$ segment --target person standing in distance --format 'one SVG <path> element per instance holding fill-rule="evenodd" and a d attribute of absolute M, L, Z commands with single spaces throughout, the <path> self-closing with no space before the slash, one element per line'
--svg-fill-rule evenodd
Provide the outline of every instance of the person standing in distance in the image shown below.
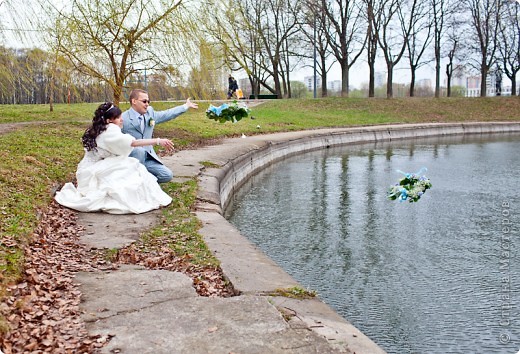
<path fill-rule="evenodd" d="M 228 83 L 228 91 L 227 98 L 229 99 L 234 96 L 236 97 L 236 92 L 238 89 L 238 84 L 235 78 L 230 75 L 229 74 Z"/>
<path fill-rule="evenodd" d="M 198 105 L 190 101 L 189 97 L 184 105 L 161 111 L 155 111 L 150 105 L 149 95 L 146 91 L 139 89 L 135 89 L 131 91 L 129 99 L 131 108 L 123 113 L 123 125 L 122 132 L 133 136 L 137 139 L 152 139 L 155 124 L 166 122 L 176 118 L 180 115 L 184 113 L 190 108 L 197 109 Z M 170 181 L 173 177 L 173 172 L 162 163 L 152 146 L 135 147 L 129 156 L 137 159 L 146 167 L 148 171 L 156 177 L 159 183 L 164 183 Z M 169 149 L 173 149 L 173 143 L 167 139 L 157 139 L 156 145 L 161 145 Z"/>

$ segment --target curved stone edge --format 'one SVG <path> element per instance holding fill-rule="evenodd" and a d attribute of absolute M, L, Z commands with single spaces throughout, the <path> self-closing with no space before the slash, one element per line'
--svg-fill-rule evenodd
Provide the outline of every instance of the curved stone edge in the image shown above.
<path fill-rule="evenodd" d="M 267 166 L 287 157 L 328 147 L 380 141 L 391 141 L 396 140 L 440 136 L 474 134 L 507 133 L 520 131 L 520 122 L 494 122 L 492 123 L 440 123 L 373 126 L 350 128 L 325 129 L 258 136 L 250 138 L 255 147 L 244 154 L 237 150 L 235 156 L 229 156 L 229 162 L 222 166 L 222 170 L 213 175 L 217 179 L 219 187 L 218 194 L 218 203 L 223 211 L 228 206 L 230 197 L 248 178 Z M 213 173 L 203 173 L 203 177 L 208 177 Z"/>
<path fill-rule="evenodd" d="M 220 261 L 223 272 L 233 284 L 237 290 L 243 293 L 268 294 L 278 288 L 288 288 L 299 284 L 258 249 L 233 226 L 222 215 L 232 195 L 247 179 L 267 166 L 290 156 L 328 147 L 369 142 L 399 140 L 452 135 L 507 133 L 520 132 L 520 122 L 486 122 L 484 123 L 444 123 L 389 125 L 348 128 L 334 128 L 271 134 L 245 138 L 225 139 L 221 145 L 206 147 L 195 151 L 183 152 L 177 158 L 185 158 L 189 155 L 190 163 L 183 165 L 190 170 L 187 177 L 198 170 L 199 187 L 197 209 L 196 213 L 202 224 L 200 231 L 208 246 Z M 314 331 L 326 337 L 331 344 L 359 353 L 385 353 L 381 348 L 328 306 L 318 299 L 306 300 L 295 300 L 271 296 L 271 302 L 281 310 L 288 309 L 296 314 L 291 321 L 297 319 Z M 206 169 L 201 166 L 201 160 L 214 163 L 222 167 Z"/>

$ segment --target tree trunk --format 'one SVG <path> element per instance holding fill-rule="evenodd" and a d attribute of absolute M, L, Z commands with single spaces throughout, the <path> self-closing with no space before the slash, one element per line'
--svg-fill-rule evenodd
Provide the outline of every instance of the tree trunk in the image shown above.
<path fill-rule="evenodd" d="M 53 105 L 54 101 L 55 83 L 55 79 L 56 63 L 55 61 L 53 66 L 51 76 L 49 84 L 49 111 L 52 112 L 54 111 L 54 107 Z"/>
<path fill-rule="evenodd" d="M 321 83 L 322 81 L 321 90 L 321 97 L 327 97 L 328 95 L 327 80 L 326 61 L 324 57 L 322 55 L 321 58 Z"/>
<path fill-rule="evenodd" d="M 119 106 L 120 100 L 121 100 L 122 90 L 123 84 L 121 83 L 122 84 L 118 84 L 117 87 L 114 87 L 113 92 L 114 95 L 113 100 L 114 105 Z"/>
<path fill-rule="evenodd" d="M 277 98 L 282 98 L 282 90 L 279 75 L 278 65 L 277 64 L 273 64 L 273 75 L 275 94 L 279 97 Z"/>
<path fill-rule="evenodd" d="M 327 74 L 325 70 L 323 70 L 322 73 L 322 80 L 321 93 L 321 97 L 327 97 L 328 95 L 327 78 Z"/>
<path fill-rule="evenodd" d="M 440 55 L 436 55 L 438 54 L 436 52 L 435 59 L 436 64 L 435 67 L 435 98 L 439 98 L 440 96 L 440 72 L 441 68 L 440 59 Z"/>
<path fill-rule="evenodd" d="M 485 63 L 483 63 L 481 69 L 481 74 L 480 93 L 480 97 L 486 97 L 486 95 L 487 83 L 486 85 L 487 75 L 488 71 Z"/>
<path fill-rule="evenodd" d="M 388 99 L 393 98 L 393 65 L 391 64 L 387 64 L 388 73 L 387 74 L 387 97 Z"/>
<path fill-rule="evenodd" d="M 450 63 L 446 65 L 447 84 L 447 97 L 451 97 L 451 81 L 452 73 L 451 66 L 452 64 Z"/>
<path fill-rule="evenodd" d="M 413 67 L 411 69 L 411 78 L 409 91 L 409 95 L 410 97 L 414 97 L 415 89 L 416 70 L 416 69 L 417 68 Z"/>
<path fill-rule="evenodd" d="M 368 22 L 367 37 L 368 35 L 367 48 L 367 55 L 369 70 L 369 82 L 368 97 L 375 97 L 375 63 L 377 47 L 377 39 L 375 36 L 373 29 L 374 14 L 373 11 L 373 2 L 368 0 L 367 4 Z"/>
<path fill-rule="evenodd" d="M 256 99 L 258 94 L 257 87 L 257 81 L 252 75 L 248 75 L 250 84 L 251 84 L 251 92 L 250 94 Z"/>
<path fill-rule="evenodd" d="M 54 79 L 52 79 L 49 91 L 49 111 L 52 112 L 54 111 L 53 102 L 54 104 L 54 98 L 53 100 L 54 92 Z"/>
<path fill-rule="evenodd" d="M 375 73 L 374 62 L 370 62 L 368 63 L 369 67 L 369 82 L 368 97 L 375 97 Z"/>
<path fill-rule="evenodd" d="M 288 91 L 287 81 L 286 81 L 284 73 L 282 71 L 281 76 L 282 77 L 281 84 L 281 90 L 283 90 L 283 96 L 284 98 L 288 98 L 290 97 Z"/>
<path fill-rule="evenodd" d="M 342 82 L 341 97 L 348 97 L 349 95 L 349 69 L 348 65 L 349 64 L 344 61 L 340 63 L 342 75 Z"/>

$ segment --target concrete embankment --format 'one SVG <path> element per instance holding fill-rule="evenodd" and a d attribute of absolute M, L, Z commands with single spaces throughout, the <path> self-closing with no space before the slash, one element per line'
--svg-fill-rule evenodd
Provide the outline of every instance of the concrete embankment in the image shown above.
<path fill-rule="evenodd" d="M 223 212 L 234 192 L 251 176 L 273 163 L 290 156 L 327 147 L 368 142 L 468 134 L 487 134 L 520 132 L 520 123 L 501 123 L 470 123 L 389 125 L 364 127 L 324 129 L 261 135 L 244 138 L 227 139 L 221 144 L 202 148 L 195 151 L 182 151 L 165 160 L 172 167 L 178 177 L 191 177 L 198 174 L 199 184 L 197 215 L 203 224 L 201 232 L 210 248 L 221 262 L 224 273 L 242 294 L 268 294 L 279 288 L 287 288 L 297 285 L 294 279 L 261 252 L 222 216 Z M 324 336 L 332 343 L 345 343 L 349 349 L 358 353 L 372 353 L 383 352 L 378 346 L 319 300 L 292 300 L 276 297 L 271 300 L 278 307 L 290 309 L 303 324 Z M 219 168 L 203 168 L 202 162 L 210 162 Z"/>

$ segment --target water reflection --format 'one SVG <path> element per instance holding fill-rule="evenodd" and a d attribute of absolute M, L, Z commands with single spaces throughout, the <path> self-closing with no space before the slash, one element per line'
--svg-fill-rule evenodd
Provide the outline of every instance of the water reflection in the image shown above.
<path fill-rule="evenodd" d="M 520 326 L 516 323 L 506 328 L 500 325 L 500 301 L 503 271 L 499 269 L 502 201 L 507 200 L 517 212 L 510 216 L 517 236 L 519 194 L 517 193 L 520 139 L 516 134 L 498 139 L 493 137 L 426 139 L 420 141 L 362 145 L 316 152 L 288 159 L 267 169 L 251 179 L 234 197 L 234 202 L 228 209 L 229 220 L 303 285 L 318 291 L 321 298 L 390 353 L 443 353 L 482 352 L 493 353 L 516 352 L 520 346 Z M 386 189 L 400 177 L 396 170 L 415 172 L 425 165 L 434 187 L 419 202 L 414 204 L 394 202 L 386 199 Z M 509 271 L 513 282 L 520 270 L 519 253 L 512 252 Z M 513 313 L 518 314 L 519 284 L 511 290 Z M 511 337 L 511 343 L 501 345 L 498 335 L 507 330 Z"/>

